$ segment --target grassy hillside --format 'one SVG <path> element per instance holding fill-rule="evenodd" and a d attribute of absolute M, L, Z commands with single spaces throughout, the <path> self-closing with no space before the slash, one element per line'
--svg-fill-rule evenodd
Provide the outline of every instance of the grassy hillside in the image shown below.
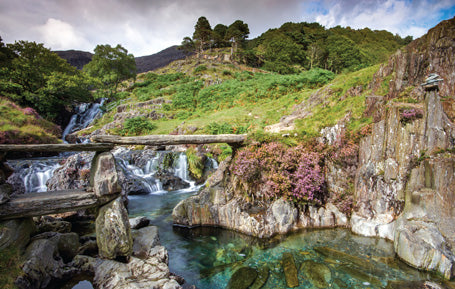
<path fill-rule="evenodd" d="M 306 104 L 311 110 L 306 118 L 297 121 L 294 133 L 300 136 L 316 136 L 323 127 L 334 125 L 339 120 L 349 114 L 351 118 L 349 128 L 356 130 L 372 121 L 363 117 L 365 95 L 370 92 L 366 88 L 378 66 L 374 66 L 354 72 L 336 75 L 329 71 L 318 68 L 293 75 L 282 75 L 229 64 L 223 64 L 197 59 L 178 61 L 159 71 L 139 75 L 137 82 L 125 91 L 118 94 L 117 99 L 106 106 L 107 113 L 91 127 L 80 134 L 85 134 L 104 128 L 105 133 L 124 135 L 159 134 L 192 134 L 250 133 L 263 130 L 266 126 L 279 122 L 283 116 L 291 114 L 298 105 Z M 362 92 L 352 96 L 349 90 L 354 87 L 362 87 Z"/>
<path fill-rule="evenodd" d="M 0 144 L 23 144 L 46 143 L 58 143 L 61 130 L 58 126 L 40 117 L 36 111 L 31 108 L 23 108 L 4 98 L 0 97 Z"/>

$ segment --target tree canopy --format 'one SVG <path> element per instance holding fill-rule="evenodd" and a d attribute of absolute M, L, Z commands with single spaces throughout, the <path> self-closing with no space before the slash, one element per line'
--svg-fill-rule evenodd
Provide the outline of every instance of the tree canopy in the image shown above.
<path fill-rule="evenodd" d="M 77 70 L 56 54 L 52 52 L 42 44 L 38 44 L 34 42 L 18 41 L 13 44 L 1 45 L 1 51 L 2 55 L 8 55 L 6 58 L 2 56 L 2 62 L 8 64 L 0 70 L 0 94 L 23 106 L 27 106 L 33 108 L 41 115 L 50 120 L 55 121 L 58 115 L 65 110 L 65 106 L 70 105 L 75 102 L 85 102 L 90 100 L 91 96 L 90 92 L 91 82 L 83 73 Z"/>
<path fill-rule="evenodd" d="M 220 48 L 231 46 L 231 54 L 236 52 L 236 59 L 252 66 L 281 73 L 292 73 L 317 67 L 330 70 L 334 72 L 351 71 L 364 67 L 386 61 L 390 54 L 412 41 L 412 37 L 408 36 L 404 38 L 386 31 L 371 30 L 367 28 L 355 30 L 348 27 L 344 28 L 339 26 L 328 29 L 317 23 L 285 23 L 279 28 L 269 30 L 253 40 L 247 40 L 249 35 L 249 26 L 241 20 L 234 21 L 231 25 L 217 24 L 212 30 L 206 17 L 200 17 L 196 23 L 193 38 L 185 37 L 181 48 L 188 51 L 197 49 L 201 52 L 205 49 L 213 47 Z M 237 52 L 238 47 L 243 48 Z"/>
<path fill-rule="evenodd" d="M 91 62 L 85 65 L 83 69 L 89 75 L 99 80 L 99 87 L 105 90 L 111 96 L 117 89 L 120 83 L 125 80 L 136 77 L 136 65 L 134 56 L 132 54 L 128 54 L 127 50 L 119 44 L 114 48 L 107 44 L 105 45 L 97 45 L 95 49 L 95 53 L 92 58 Z"/>

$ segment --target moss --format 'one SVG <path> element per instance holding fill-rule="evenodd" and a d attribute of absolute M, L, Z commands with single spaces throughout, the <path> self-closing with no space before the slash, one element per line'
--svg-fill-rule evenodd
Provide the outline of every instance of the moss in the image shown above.
<path fill-rule="evenodd" d="M 186 154 L 188 162 L 188 169 L 190 173 L 194 178 L 198 179 L 202 178 L 203 174 L 204 166 L 203 158 L 197 154 L 197 150 L 193 147 L 191 147 L 187 149 Z"/>

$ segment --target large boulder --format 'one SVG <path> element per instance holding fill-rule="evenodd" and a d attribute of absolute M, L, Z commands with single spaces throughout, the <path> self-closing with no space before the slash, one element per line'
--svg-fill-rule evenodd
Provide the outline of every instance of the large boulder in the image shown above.
<path fill-rule="evenodd" d="M 151 226 L 133 231 L 134 239 L 133 254 L 128 263 L 123 263 L 112 260 L 108 260 L 98 259 L 96 263 L 93 267 L 95 276 L 94 281 L 97 288 L 153 288 L 174 289 L 181 288 L 178 282 L 171 277 L 168 266 L 168 255 L 167 251 L 164 247 L 159 245 L 159 239 L 157 227 Z"/>
<path fill-rule="evenodd" d="M 68 157 L 63 165 L 55 170 L 51 178 L 47 182 L 47 186 L 49 191 L 61 190 L 74 189 L 82 189 L 86 188 L 89 184 L 90 176 L 90 168 L 94 153 L 87 153 L 79 153 Z"/>
<path fill-rule="evenodd" d="M 132 252 L 132 248 L 133 244 L 130 225 L 127 212 L 120 198 L 118 198 L 100 208 L 96 222 L 96 228 L 97 242 L 99 250 L 99 253 L 102 258 L 113 259 L 117 257 L 129 257 Z"/>
<path fill-rule="evenodd" d="M 16 281 L 16 285 L 20 288 L 45 288 L 56 280 L 66 279 L 73 275 L 77 270 L 68 264 L 76 254 L 79 247 L 79 238 L 77 234 L 73 233 L 67 233 L 63 234 L 52 232 L 35 236 L 27 248 L 24 255 L 26 261 L 22 267 L 23 273 Z"/>
<path fill-rule="evenodd" d="M 35 224 L 31 218 L 25 218 L 21 219 L 14 219 L 0 222 L 0 250 L 7 248 L 11 246 L 14 246 L 20 249 L 24 249 L 27 244 L 29 243 L 31 234 L 36 233 L 36 228 Z"/>

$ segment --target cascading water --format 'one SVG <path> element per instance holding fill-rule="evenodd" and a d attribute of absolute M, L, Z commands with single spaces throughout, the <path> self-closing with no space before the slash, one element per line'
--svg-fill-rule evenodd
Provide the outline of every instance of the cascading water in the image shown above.
<path fill-rule="evenodd" d="M 72 116 L 69 123 L 63 132 L 62 137 L 63 141 L 66 143 L 65 139 L 67 135 L 71 133 L 85 128 L 89 126 L 94 120 L 102 115 L 101 107 L 103 106 L 106 99 L 102 97 L 100 103 L 83 103 L 77 106 L 75 110 L 76 113 Z"/>
<path fill-rule="evenodd" d="M 8 161 L 9 165 L 14 168 L 15 173 L 18 174 L 24 185 L 25 191 L 27 193 L 39 192 L 43 192 L 47 191 L 46 181 L 51 178 L 55 170 L 60 167 L 59 161 L 60 159 L 51 158 L 47 159 L 39 158 L 40 159 L 24 160 L 18 160 Z"/>
<path fill-rule="evenodd" d="M 46 183 L 52 176 L 55 170 L 60 167 L 59 163 L 59 159 L 52 158 L 46 159 L 39 158 L 37 159 L 19 160 L 10 162 L 11 166 L 15 169 L 15 173 L 19 175 L 23 182 L 26 193 L 37 192 L 43 192 L 47 191 Z M 65 138 L 67 135 L 75 131 L 85 128 L 90 125 L 91 122 L 102 114 L 101 108 L 106 100 L 104 98 L 98 103 L 84 103 L 77 106 L 75 110 L 76 114 L 73 115 L 69 123 L 62 134 L 62 139 L 66 144 Z M 67 158 L 68 153 L 63 154 Z"/>
<path fill-rule="evenodd" d="M 180 153 L 177 161 L 174 165 L 174 171 L 175 171 L 174 175 L 178 177 L 190 185 L 190 189 L 189 187 L 188 190 L 194 190 L 195 186 L 195 182 L 190 179 L 188 169 L 188 164 L 187 157 L 185 153 Z"/>
<path fill-rule="evenodd" d="M 157 173 L 157 169 L 159 160 L 159 153 L 153 158 L 147 161 L 144 167 L 142 168 L 130 163 L 125 157 L 125 154 L 129 151 L 124 148 L 119 148 L 113 153 L 118 163 L 123 170 L 123 171 L 129 179 L 135 179 L 135 181 L 139 181 L 145 189 L 149 194 L 158 194 L 167 192 L 163 189 L 162 184 L 159 179 L 155 178 L 155 174 Z"/>

